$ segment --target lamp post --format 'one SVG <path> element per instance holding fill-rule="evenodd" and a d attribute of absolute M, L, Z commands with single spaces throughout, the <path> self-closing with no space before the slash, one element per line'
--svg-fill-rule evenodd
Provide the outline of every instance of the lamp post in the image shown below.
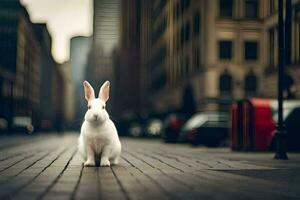
<path fill-rule="evenodd" d="M 288 29 L 284 29 L 283 12 L 283 0 L 278 0 L 278 28 L 279 46 L 278 56 L 279 60 L 278 73 L 278 120 L 276 134 L 276 140 L 277 144 L 276 149 L 275 159 L 288 159 L 286 151 L 286 145 L 287 133 L 284 126 L 283 119 L 283 92 L 284 76 L 285 56 L 286 52 L 285 51 L 285 39 L 284 30 Z M 290 12 L 290 10 L 286 10 L 286 12 Z M 287 5 L 290 2 L 286 1 Z"/>
<path fill-rule="evenodd" d="M 291 54 L 292 36 L 292 0 L 286 0 L 285 9 L 286 10 L 285 15 L 285 23 L 284 27 L 285 32 L 284 36 L 285 44 L 285 63 L 287 66 L 291 64 Z"/>

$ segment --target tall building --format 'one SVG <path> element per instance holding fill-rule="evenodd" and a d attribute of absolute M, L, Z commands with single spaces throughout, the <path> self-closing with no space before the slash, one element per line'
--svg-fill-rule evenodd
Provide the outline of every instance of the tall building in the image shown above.
<path fill-rule="evenodd" d="M 120 0 L 94 0 L 94 12 L 93 35 L 93 44 L 100 48 L 101 52 L 98 52 L 106 56 L 111 56 L 111 54 L 114 49 L 118 44 L 119 38 L 119 31 L 120 23 L 119 19 L 120 11 Z"/>
<path fill-rule="evenodd" d="M 94 87 L 99 88 L 101 84 L 104 80 L 112 80 L 113 66 L 112 55 L 115 49 L 117 48 L 119 40 L 119 31 L 120 23 L 119 25 L 120 5 L 120 0 L 94 0 L 94 11 L 93 34 L 91 49 L 89 55 L 86 75 L 87 79 L 91 82 Z"/>
<path fill-rule="evenodd" d="M 75 100 L 74 108 L 75 112 L 75 119 L 82 119 L 86 110 L 86 105 L 83 92 L 83 82 L 85 78 L 86 69 L 88 56 L 89 50 L 90 52 L 91 37 L 77 36 L 72 38 L 71 37 L 70 46 L 70 62 L 72 70 L 72 79 L 74 83 L 75 89 L 75 93 L 76 95 L 74 96 Z"/>
<path fill-rule="evenodd" d="M 135 0 L 131 1 L 130 0 L 126 0 L 121 2 L 120 27 L 120 49 L 117 54 L 117 58 L 118 60 L 114 70 L 115 80 L 115 97 L 122 97 L 122 101 L 118 101 L 114 102 L 114 108 L 121 116 L 124 111 L 126 115 L 130 114 L 133 115 L 135 111 L 139 108 L 139 71 L 140 67 L 139 62 L 139 37 L 140 39 L 139 30 L 139 20 L 138 11 L 139 7 L 138 5 L 139 1 Z"/>
<path fill-rule="evenodd" d="M 0 21 L 0 51 L 1 55 L 0 60 L 0 105 L 1 103 L 0 110 L 0 116 L 1 120 L 6 118 L 6 124 L 2 125 L 8 127 L 12 123 L 13 111 L 13 85 L 15 81 L 16 71 L 15 61 L 16 59 L 16 53 L 15 49 L 16 43 L 16 25 L 17 21 L 15 18 L 7 16 L 10 15 L 6 11 L 7 7 L 11 7 L 11 10 L 15 10 L 19 8 L 12 3 L 4 2 L 0 2 L 0 16 L 1 14 Z"/>
<path fill-rule="evenodd" d="M 151 2 L 144 0 L 123 0 L 121 3 L 121 11 L 120 20 L 121 24 L 120 39 L 120 48 L 116 56 L 117 62 L 114 69 L 115 83 L 115 97 L 122 97 L 122 101 L 116 101 L 114 105 L 116 114 L 118 112 L 118 117 L 122 117 L 122 115 L 139 115 L 147 113 L 148 106 L 148 98 L 147 100 L 148 89 L 147 85 L 149 80 L 148 75 L 148 59 L 150 48 L 150 37 L 149 33 L 151 15 L 150 10 Z"/>
<path fill-rule="evenodd" d="M 0 60 L 1 76 L 1 92 L 4 98 L 5 104 L 1 104 L 4 110 L 1 110 L 1 116 L 7 118 L 10 125 L 13 116 L 28 116 L 33 118 L 33 122 L 35 125 L 38 118 L 37 114 L 40 101 L 40 50 L 41 48 L 35 34 L 33 25 L 25 8 L 18 1 L 14 0 L 10 1 L 5 0 L 0 2 L 0 48 L 1 56 Z M 5 98 L 9 98 L 6 101 Z"/>
<path fill-rule="evenodd" d="M 89 51 L 90 51 L 91 37 L 80 36 L 76 36 L 76 37 L 71 38 L 70 45 L 70 62 L 72 69 L 72 77 L 74 82 L 76 83 L 84 81 L 86 69 L 85 71 L 85 69 Z"/>
<path fill-rule="evenodd" d="M 45 23 L 33 24 L 36 37 L 40 45 L 40 74 L 40 103 L 38 111 L 38 124 L 36 128 L 39 128 L 43 130 L 51 130 L 55 126 L 53 122 L 56 117 L 56 113 L 52 111 L 55 111 L 54 105 L 55 107 L 54 101 L 52 97 L 57 90 L 53 91 L 54 89 L 53 84 L 53 77 L 56 76 L 56 72 L 58 65 L 55 61 L 53 57 L 51 52 L 52 44 L 52 39 L 50 34 Z"/>
<path fill-rule="evenodd" d="M 53 126 L 52 125 L 52 130 L 54 129 L 59 132 L 62 131 L 63 125 L 64 127 L 64 122 L 63 118 L 65 105 L 64 104 L 64 93 L 63 88 L 64 82 L 63 75 L 60 70 L 60 66 L 58 63 L 57 67 L 55 67 L 53 71 L 52 78 L 51 83 L 52 81 L 51 88 L 52 88 L 51 97 L 52 106 L 50 106 L 54 109 L 52 110 L 53 114 L 52 113 L 53 118 L 51 122 Z"/>
<path fill-rule="evenodd" d="M 184 92 L 190 87 L 199 109 L 222 109 L 222 104 L 229 103 L 233 100 L 251 96 L 276 97 L 276 83 L 275 74 L 271 75 L 272 69 L 276 69 L 277 63 L 277 35 L 276 31 L 277 21 L 276 1 L 272 0 L 263 1 L 253 0 L 176 0 L 172 1 L 154 0 L 152 8 L 152 18 L 151 55 L 150 59 L 151 67 L 152 104 L 154 108 L 162 111 L 171 108 L 178 108 L 182 106 Z M 299 10 L 299 0 L 294 0 L 293 5 L 293 23 L 291 52 L 292 63 L 298 66 L 299 38 L 299 19 L 297 18 Z M 294 67 L 297 72 L 292 73 L 288 70 L 295 80 L 300 68 Z M 268 88 L 265 86 L 269 78 Z"/>
<path fill-rule="evenodd" d="M 152 14 L 151 9 L 152 4 L 151 1 L 147 0 L 141 0 L 140 3 L 140 18 L 139 22 L 140 34 L 140 69 L 139 74 L 140 80 L 139 82 L 140 86 L 139 91 L 140 89 L 140 107 L 141 105 L 140 112 L 143 114 L 151 112 L 151 108 L 150 105 L 151 99 L 149 98 L 150 94 L 150 86 L 151 76 L 150 72 L 151 66 L 149 60 L 149 58 L 151 54 L 151 28 L 152 22 L 151 18 Z"/>
<path fill-rule="evenodd" d="M 75 97 L 74 82 L 72 79 L 72 70 L 71 66 L 70 61 L 67 61 L 59 65 L 59 72 L 61 75 L 62 80 L 62 84 L 59 86 L 62 94 L 62 99 L 61 97 L 62 103 L 62 108 L 61 110 L 62 112 L 60 116 L 60 120 L 64 123 L 61 124 L 65 125 L 65 128 L 74 128 L 77 122 L 78 121 L 74 120 L 75 112 L 74 106 L 75 102 Z M 79 120 L 78 123 L 81 123 L 81 120 Z"/>
<path fill-rule="evenodd" d="M 14 117 L 20 116 L 31 117 L 35 130 L 48 130 L 59 127 L 61 123 L 60 118 L 62 114 L 62 90 L 63 80 L 57 64 L 54 60 L 51 53 L 51 37 L 44 23 L 35 24 L 31 22 L 28 13 L 24 7 L 20 4 L 19 0 L 2 0 L 0 3 L 0 95 L 0 112 L 1 124 L 6 119 L 9 131 L 12 126 Z"/>

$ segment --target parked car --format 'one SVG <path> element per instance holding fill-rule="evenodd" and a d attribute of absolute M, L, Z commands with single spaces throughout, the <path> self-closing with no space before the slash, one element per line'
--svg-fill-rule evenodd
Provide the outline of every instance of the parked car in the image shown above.
<path fill-rule="evenodd" d="M 299 151 L 300 149 L 300 101 L 298 100 L 289 100 L 284 102 L 283 109 L 283 117 L 284 123 L 287 133 L 287 149 L 291 151 Z M 271 105 L 274 115 L 273 113 L 273 117 L 274 123 L 277 123 L 278 117 L 278 111 L 277 102 L 272 100 Z M 271 135 L 272 139 L 271 140 L 270 148 L 274 150 L 275 149 L 276 141 L 275 130 L 273 130 Z"/>
<path fill-rule="evenodd" d="M 162 133 L 163 126 L 163 122 L 159 119 L 150 119 L 150 121 L 149 119 L 145 128 L 145 136 L 148 137 L 160 137 Z"/>
<path fill-rule="evenodd" d="M 13 117 L 13 119 L 12 128 L 14 133 L 25 133 L 29 134 L 33 133 L 34 129 L 34 126 L 32 125 L 32 121 L 31 117 L 25 116 L 15 116 L 17 117 Z"/>
<path fill-rule="evenodd" d="M 229 128 L 229 117 L 226 113 L 210 112 L 205 112 L 203 113 L 201 112 L 194 115 L 187 121 L 183 127 L 180 135 L 181 141 L 186 141 L 194 145 L 203 144 L 207 146 L 214 147 L 220 146 L 222 142 L 224 142 L 228 138 Z"/>
<path fill-rule="evenodd" d="M 163 138 L 166 143 L 174 143 L 178 142 L 180 131 L 182 127 L 186 121 L 186 117 L 184 115 L 174 114 L 175 113 L 171 114 L 166 118 L 164 125 Z"/>
<path fill-rule="evenodd" d="M 128 132 L 129 136 L 134 137 L 142 137 L 143 133 L 143 129 L 142 125 L 137 122 L 134 122 L 130 124 L 129 127 Z"/>
<path fill-rule="evenodd" d="M 298 108 L 294 108 L 284 120 L 288 136 L 286 137 L 288 138 L 287 142 L 287 146 L 290 151 L 299 151 L 300 149 L 300 107 L 296 107 Z"/>
<path fill-rule="evenodd" d="M 163 126 L 163 122 L 159 119 L 153 118 L 155 119 L 150 118 L 152 119 L 140 119 L 130 123 L 128 131 L 128 135 L 134 137 L 160 137 L 162 133 Z"/>

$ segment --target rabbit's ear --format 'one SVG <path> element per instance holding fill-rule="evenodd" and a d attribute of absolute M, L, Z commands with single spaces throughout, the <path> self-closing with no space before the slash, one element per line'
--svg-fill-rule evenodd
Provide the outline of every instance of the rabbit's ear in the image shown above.
<path fill-rule="evenodd" d="M 107 81 L 101 86 L 98 97 L 99 98 L 105 102 L 109 99 L 109 91 L 110 83 L 111 82 Z"/>
<path fill-rule="evenodd" d="M 92 87 L 88 82 L 89 81 L 84 81 L 83 84 L 84 86 L 85 98 L 88 102 L 94 99 L 95 99 L 94 89 Z"/>

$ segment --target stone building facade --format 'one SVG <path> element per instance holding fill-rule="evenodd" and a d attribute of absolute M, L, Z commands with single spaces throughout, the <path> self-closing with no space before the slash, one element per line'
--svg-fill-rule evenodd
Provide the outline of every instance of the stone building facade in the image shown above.
<path fill-rule="evenodd" d="M 187 87 L 191 86 L 199 110 L 215 110 L 220 109 L 220 105 L 229 103 L 233 100 L 241 99 L 253 96 L 272 98 L 276 97 L 277 39 L 277 1 L 271 0 L 262 1 L 256 0 L 176 0 L 172 1 L 154 0 L 152 9 L 151 54 L 150 60 L 151 72 L 152 106 L 160 112 L 171 108 L 179 108 L 182 103 L 182 96 Z M 295 94 L 299 99 L 299 0 L 293 0 L 292 17 L 291 63 L 286 71 L 293 77 L 295 85 Z"/>

